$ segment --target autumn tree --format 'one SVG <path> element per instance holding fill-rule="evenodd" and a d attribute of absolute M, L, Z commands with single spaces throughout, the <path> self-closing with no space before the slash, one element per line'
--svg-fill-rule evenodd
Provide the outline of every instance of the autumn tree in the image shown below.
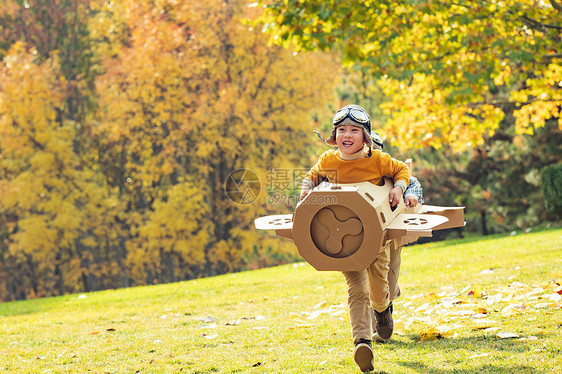
<path fill-rule="evenodd" d="M 93 86 L 93 80 L 97 72 L 93 58 L 91 39 L 88 35 L 88 22 L 91 15 L 90 0 L 37 0 L 31 1 L 7 0 L 0 3 L 0 56 L 3 56 L 13 43 L 20 41 L 32 46 L 39 59 L 45 60 L 56 56 L 60 62 L 61 74 L 64 78 L 63 91 L 65 107 L 60 113 L 64 120 L 79 123 L 83 121 L 93 104 L 92 92 Z M 78 127 L 78 138 L 74 140 L 76 148 L 84 141 L 81 137 L 84 130 Z"/>
<path fill-rule="evenodd" d="M 0 171 L 2 178 L 0 185 L 0 212 L 3 224 L 6 263 L 16 268 L 11 272 L 13 277 L 6 286 L 11 296 L 18 298 L 51 294 L 62 294 L 73 289 L 96 270 L 85 264 L 104 246 L 96 241 L 104 228 L 103 216 L 110 205 L 99 178 L 90 170 L 86 168 L 80 158 L 74 151 L 74 141 L 78 135 L 73 121 L 62 121 L 60 113 L 65 107 L 65 79 L 60 73 L 59 60 L 54 56 L 41 63 L 35 49 L 27 50 L 25 44 L 17 42 L 7 53 L 0 67 Z"/>
<path fill-rule="evenodd" d="M 251 169 L 264 180 L 266 168 L 273 166 L 294 166 L 311 138 L 311 123 L 308 114 L 330 92 L 337 69 L 335 64 L 325 55 L 297 54 L 278 47 L 267 47 L 267 36 L 242 21 L 258 10 L 242 2 L 213 1 L 208 3 L 184 2 L 179 6 L 169 2 L 124 2 L 126 28 L 131 37 L 115 59 L 107 59 L 104 64 L 105 73 L 96 80 L 101 103 L 92 127 L 100 140 L 100 155 L 104 172 L 111 184 L 118 188 L 127 205 L 126 225 L 131 235 L 127 242 L 128 261 L 138 282 L 166 281 L 239 269 L 242 264 L 242 254 L 251 249 L 257 239 L 251 225 L 261 208 L 259 204 L 239 204 L 225 195 L 225 183 L 230 173 L 241 168 Z M 120 18 L 116 11 L 107 17 Z"/>
<path fill-rule="evenodd" d="M 445 142 L 460 150 L 469 145 L 483 144 L 483 135 L 492 135 L 507 112 L 513 109 L 518 133 L 531 133 L 535 127 L 542 127 L 548 118 L 554 118 L 562 130 L 559 112 L 562 100 L 559 83 L 562 79 L 560 62 L 561 54 L 562 4 L 556 0 L 544 1 L 525 0 L 515 1 L 463 1 L 452 3 L 437 1 L 367 1 L 356 3 L 337 1 L 267 1 L 262 2 L 266 10 L 265 22 L 274 42 L 283 44 L 293 42 L 303 49 L 331 49 L 340 52 L 345 64 L 351 69 L 360 70 L 375 78 L 375 87 L 386 95 L 386 102 L 382 105 L 387 116 L 383 129 L 400 148 L 428 145 L 438 147 Z"/>
<path fill-rule="evenodd" d="M 281 244 L 253 231 L 252 218 L 275 206 L 264 207 L 265 192 L 244 203 L 229 199 L 224 188 L 231 171 L 250 169 L 262 184 L 270 167 L 292 168 L 299 165 L 315 139 L 311 131 L 320 115 L 311 116 L 311 112 L 320 113 L 338 75 L 338 67 L 328 55 L 299 53 L 267 45 L 267 36 L 246 22 L 262 10 L 244 2 L 213 2 L 133 1 L 116 2 L 69 0 L 23 2 L 13 0 L 0 5 L 0 221 L 0 298 L 14 299 L 179 280 L 240 269 L 253 259 L 245 255 L 264 245 L 273 259 Z"/>
<path fill-rule="evenodd" d="M 340 55 L 348 70 L 347 83 L 340 95 L 369 108 L 375 119 L 374 125 L 390 143 L 398 147 L 391 150 L 394 156 L 415 158 L 416 171 L 425 186 L 431 203 L 467 205 L 468 229 L 486 233 L 529 227 L 545 217 L 537 176 L 542 166 L 558 162 L 562 124 L 559 111 L 562 103 L 561 88 L 561 5 L 559 1 L 494 1 L 445 3 L 437 1 L 376 2 L 349 3 L 336 1 L 261 1 L 266 10 L 265 21 L 273 43 L 284 44 L 291 42 L 306 50 L 332 50 Z"/>

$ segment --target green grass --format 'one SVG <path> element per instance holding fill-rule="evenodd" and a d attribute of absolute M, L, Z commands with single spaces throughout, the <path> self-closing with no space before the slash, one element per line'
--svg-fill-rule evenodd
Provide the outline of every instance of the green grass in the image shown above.
<path fill-rule="evenodd" d="M 309 373 L 359 373 L 353 361 L 345 283 L 341 274 L 336 272 L 318 272 L 305 263 L 300 263 L 173 284 L 89 293 L 82 297 L 75 295 L 0 304 L 0 372 L 21 373 Z M 403 251 L 401 282 L 402 295 L 395 307 L 395 318 L 408 326 L 403 335 L 395 334 L 389 343 L 374 345 L 376 373 L 561 373 L 562 313 L 559 304 L 549 299 L 562 280 L 562 228 L 534 233 L 444 242 L 406 247 Z M 434 326 L 449 326 L 457 334 L 453 337 L 421 341 L 420 334 L 429 333 Z M 502 310 L 511 303 L 525 308 L 515 315 L 503 315 Z M 475 329 L 478 320 L 494 320 L 493 330 Z M 516 333 L 520 338 L 499 340 L 495 335 L 500 331 Z M 447 308 L 443 306 L 444 297 L 455 298 L 459 302 Z M 468 292 L 483 289 L 483 297 L 476 297 Z M 470 315 L 478 312 L 478 308 L 484 308 L 488 315 Z M 490 303 L 494 295 L 502 295 L 501 301 Z"/>

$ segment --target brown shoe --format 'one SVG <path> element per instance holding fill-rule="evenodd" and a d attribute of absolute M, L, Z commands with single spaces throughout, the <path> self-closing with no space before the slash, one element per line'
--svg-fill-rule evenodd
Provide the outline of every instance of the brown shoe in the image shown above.
<path fill-rule="evenodd" d="M 362 372 L 370 371 L 374 370 L 373 361 L 374 357 L 371 344 L 371 341 L 365 339 L 361 339 L 355 344 L 354 355 L 354 359 L 357 364 Z"/>
<path fill-rule="evenodd" d="M 394 325 L 392 315 L 392 304 L 390 304 L 384 311 L 380 313 L 375 310 L 374 312 L 376 317 L 376 333 L 374 334 L 374 338 L 376 334 L 376 341 L 380 342 L 383 341 L 387 341 L 392 336 L 393 330 Z"/>

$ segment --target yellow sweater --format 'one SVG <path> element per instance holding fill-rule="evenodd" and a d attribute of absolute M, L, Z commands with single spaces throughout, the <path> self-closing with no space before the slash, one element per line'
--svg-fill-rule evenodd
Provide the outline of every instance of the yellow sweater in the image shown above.
<path fill-rule="evenodd" d="M 394 159 L 389 154 L 376 150 L 372 152 L 372 156 L 368 158 L 363 156 L 352 160 L 346 160 L 341 157 L 338 150 L 334 149 L 325 152 L 321 155 L 318 161 L 310 170 L 307 174 L 304 182 L 311 188 L 317 185 L 321 182 L 326 179 L 331 183 L 355 183 L 368 181 L 377 185 L 385 175 L 393 178 L 394 184 L 402 187 L 402 192 L 404 192 L 409 182 L 410 174 L 409 170 L 405 163 Z"/>

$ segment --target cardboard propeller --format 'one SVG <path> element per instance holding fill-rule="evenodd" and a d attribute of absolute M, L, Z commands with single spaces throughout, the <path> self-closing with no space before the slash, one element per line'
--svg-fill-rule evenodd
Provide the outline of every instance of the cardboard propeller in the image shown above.
<path fill-rule="evenodd" d="M 293 214 L 265 216 L 255 220 L 255 228 L 265 230 L 275 230 L 278 236 L 293 239 L 301 256 L 317 270 L 328 271 L 359 271 L 365 269 L 376 257 L 390 240 L 391 250 L 412 242 L 422 236 L 431 237 L 434 230 L 465 226 L 463 207 L 442 207 L 417 204 L 416 208 L 407 208 L 402 200 L 396 207 L 390 207 L 389 195 L 394 183 L 388 178 L 384 178 L 381 186 L 366 182 L 347 184 L 317 186 L 298 204 Z"/>

